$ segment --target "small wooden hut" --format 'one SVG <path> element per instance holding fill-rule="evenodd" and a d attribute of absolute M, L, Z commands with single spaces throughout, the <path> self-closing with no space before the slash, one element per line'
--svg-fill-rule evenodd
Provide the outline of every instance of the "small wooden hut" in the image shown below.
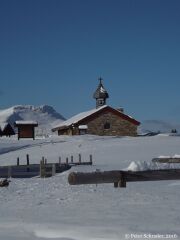
<path fill-rule="evenodd" d="M 21 138 L 31 138 L 35 139 L 35 127 L 39 126 L 37 125 L 39 124 L 35 121 L 16 121 L 14 125 L 14 126 L 18 128 L 18 141 Z"/>

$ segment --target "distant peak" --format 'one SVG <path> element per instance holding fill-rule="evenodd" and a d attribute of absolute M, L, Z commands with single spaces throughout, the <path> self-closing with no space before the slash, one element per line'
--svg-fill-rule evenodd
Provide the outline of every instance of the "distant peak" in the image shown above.
<path fill-rule="evenodd" d="M 15 121 L 37 121 L 40 129 L 45 129 L 50 132 L 52 127 L 55 123 L 64 121 L 65 119 L 60 113 L 56 112 L 56 111 L 52 106 L 46 105 L 37 106 L 31 105 L 16 105 L 6 109 L 0 110 L 0 123 L 6 122 L 10 123 L 13 127 Z"/>
<path fill-rule="evenodd" d="M 40 108 L 39 109 L 43 111 L 41 112 L 51 112 L 49 113 L 53 112 L 54 114 L 55 110 L 52 106 L 46 105 L 42 105 L 38 107 Z"/>

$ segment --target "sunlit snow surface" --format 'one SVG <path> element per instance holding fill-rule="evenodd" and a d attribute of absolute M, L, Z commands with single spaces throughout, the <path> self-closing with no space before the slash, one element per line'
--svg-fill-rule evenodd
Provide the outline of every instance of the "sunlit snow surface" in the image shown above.
<path fill-rule="evenodd" d="M 30 154 L 30 163 L 39 162 L 43 155 L 50 162 L 57 162 L 60 155 L 63 161 L 67 158 L 73 155 L 75 160 L 79 159 L 77 154 L 82 153 L 82 160 L 89 160 L 89 154 L 93 155 L 94 166 L 79 167 L 75 167 L 68 171 L 51 178 L 43 179 L 38 178 L 26 179 L 12 179 L 8 188 L 0 188 L 0 239 L 5 240 L 37 240 L 46 239 L 75 240 L 126 239 L 124 234 L 178 234 L 176 239 L 180 239 L 180 181 L 165 181 L 132 183 L 128 183 L 125 189 L 120 188 L 115 189 L 112 184 L 70 186 L 66 180 L 70 171 L 93 171 L 97 169 L 104 170 L 114 170 L 125 169 L 133 162 L 150 162 L 152 158 L 160 156 L 172 156 L 180 154 L 180 137 L 162 135 L 151 137 L 125 137 L 121 138 L 111 137 L 86 136 L 68 137 L 52 137 L 43 139 L 31 140 L 16 140 L 16 138 L 0 138 L 0 165 L 16 164 L 16 158 L 20 156 L 20 164 L 26 163 L 26 154 Z"/>

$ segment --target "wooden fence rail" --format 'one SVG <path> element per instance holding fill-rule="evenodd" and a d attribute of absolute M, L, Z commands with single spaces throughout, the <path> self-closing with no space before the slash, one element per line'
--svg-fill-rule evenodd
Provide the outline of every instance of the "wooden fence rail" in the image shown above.
<path fill-rule="evenodd" d="M 48 164 L 44 164 L 44 172 L 43 172 L 41 164 L 20 165 L 16 166 L 1 166 L 0 169 L 0 178 L 10 178 L 8 177 L 17 178 L 29 178 L 37 176 L 45 177 L 49 177 L 55 175 L 55 173 L 60 173 L 70 169 L 72 167 L 69 165 L 63 164 L 59 165 L 59 163 L 46 163 Z"/>
<path fill-rule="evenodd" d="M 180 158 L 166 157 L 162 157 L 164 158 L 154 158 L 153 157 L 152 162 L 163 163 L 180 163 Z"/>
<path fill-rule="evenodd" d="M 129 171 L 114 171 L 94 172 L 86 173 L 78 172 L 74 172 L 70 173 L 68 177 L 68 181 L 70 185 L 89 184 L 95 184 L 110 183 L 114 183 L 114 187 L 126 187 L 126 182 L 150 181 L 169 180 L 180 180 L 180 169 L 169 169 L 167 170 L 157 170 L 139 171 L 135 172 Z"/>
<path fill-rule="evenodd" d="M 64 171 L 69 170 L 72 166 L 81 165 L 92 165 L 92 155 L 90 155 L 90 157 L 89 161 L 85 162 L 81 161 L 81 154 L 77 155 L 79 156 L 79 161 L 74 161 L 74 159 L 72 155 L 71 157 L 71 161 L 69 161 L 68 156 L 63 164 L 61 157 L 60 156 L 57 163 L 48 163 L 46 158 L 42 156 L 42 159 L 39 164 L 30 164 L 30 158 L 28 154 L 26 154 L 26 165 L 22 165 L 21 166 L 19 157 L 17 157 L 17 163 L 16 165 L 6 166 L 0 166 L 0 178 L 11 178 L 9 177 L 17 178 L 29 178 L 37 176 L 44 177 L 49 177 L 53 176 L 57 173 L 60 173 Z"/>

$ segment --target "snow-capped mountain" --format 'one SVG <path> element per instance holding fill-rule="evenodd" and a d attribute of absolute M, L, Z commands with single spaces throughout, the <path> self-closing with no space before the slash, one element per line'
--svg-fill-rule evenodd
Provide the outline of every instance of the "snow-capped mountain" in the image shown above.
<path fill-rule="evenodd" d="M 165 133 L 169 133 L 174 129 L 176 129 L 179 133 L 180 131 L 180 122 L 179 124 L 177 123 L 172 123 L 159 120 L 146 120 L 140 123 L 142 124 L 139 127 L 138 132 L 140 133 L 157 132 Z"/>
<path fill-rule="evenodd" d="M 43 131 L 47 133 L 51 132 L 51 128 L 55 125 L 60 123 L 66 119 L 62 116 L 62 115 L 55 111 L 53 107 L 46 105 L 39 106 L 25 105 L 18 105 L 8 108 L 9 109 L 0 110 L 0 123 L 8 122 L 13 126 L 15 121 L 19 120 L 23 120 L 28 121 L 30 120 L 38 122 L 39 126 L 37 130 L 39 133 Z"/>

